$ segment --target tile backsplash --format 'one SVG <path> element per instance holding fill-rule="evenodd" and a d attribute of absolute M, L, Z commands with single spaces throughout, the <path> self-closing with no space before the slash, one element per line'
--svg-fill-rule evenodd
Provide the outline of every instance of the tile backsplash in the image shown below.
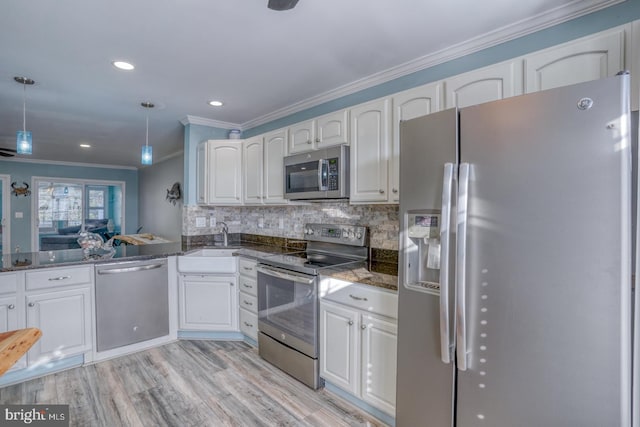
<path fill-rule="evenodd" d="M 347 200 L 343 202 L 327 202 L 293 206 L 222 207 L 224 206 L 208 207 L 189 205 L 183 207 L 183 223 L 182 235 L 187 236 L 206 235 L 222 232 L 219 222 L 223 221 L 228 225 L 230 233 L 242 233 L 290 238 L 303 239 L 303 227 L 305 223 L 321 223 L 354 224 L 368 226 L 370 231 L 370 247 L 397 251 L 399 230 L 398 205 L 350 205 Z M 211 218 L 215 218 L 216 226 L 211 227 Z"/>

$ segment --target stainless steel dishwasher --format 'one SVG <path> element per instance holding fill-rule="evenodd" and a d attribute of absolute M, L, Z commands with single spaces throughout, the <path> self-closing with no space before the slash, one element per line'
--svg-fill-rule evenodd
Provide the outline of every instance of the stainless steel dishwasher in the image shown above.
<path fill-rule="evenodd" d="M 167 259 L 154 259 L 154 260 L 111 263 L 96 265 L 96 312 L 97 334 L 97 351 L 104 351 L 163 336 L 169 334 L 168 281 Z"/>

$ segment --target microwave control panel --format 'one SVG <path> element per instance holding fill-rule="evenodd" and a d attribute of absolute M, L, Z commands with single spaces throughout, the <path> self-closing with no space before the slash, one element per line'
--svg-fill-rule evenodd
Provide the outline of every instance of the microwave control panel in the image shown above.
<path fill-rule="evenodd" d="M 328 191 L 339 190 L 339 158 L 332 158 L 327 160 L 328 166 Z"/>

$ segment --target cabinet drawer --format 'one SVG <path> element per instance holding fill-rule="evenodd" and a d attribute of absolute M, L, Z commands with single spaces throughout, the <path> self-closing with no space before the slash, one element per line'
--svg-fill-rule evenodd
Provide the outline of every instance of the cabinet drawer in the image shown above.
<path fill-rule="evenodd" d="M 252 295 L 246 294 L 244 292 L 240 292 L 239 297 L 239 307 L 257 314 L 257 297 Z"/>
<path fill-rule="evenodd" d="M 253 278 L 244 277 L 243 275 L 240 275 L 239 282 L 240 280 L 240 286 L 239 290 L 242 292 L 255 296 L 257 296 L 257 281 Z"/>
<path fill-rule="evenodd" d="M 0 274 L 0 294 L 11 293 L 15 293 L 17 290 L 17 273 L 7 273 L 5 274 Z"/>
<path fill-rule="evenodd" d="M 257 341 L 258 326 L 258 322 L 257 315 L 242 308 L 241 307 L 239 316 L 240 318 L 240 329 L 244 334 Z"/>
<path fill-rule="evenodd" d="M 239 270 L 240 274 L 255 279 L 257 278 L 257 274 L 256 269 L 257 263 L 256 261 L 244 258 L 239 258 Z"/>
<path fill-rule="evenodd" d="M 92 266 L 83 266 L 81 267 L 76 267 L 49 269 L 44 270 L 30 271 L 26 272 L 26 290 L 42 289 L 61 286 L 65 286 L 85 284 L 91 284 L 93 272 Z"/>
<path fill-rule="evenodd" d="M 322 280 L 329 282 L 322 284 L 328 289 L 323 299 L 354 307 L 364 311 L 378 314 L 392 318 L 397 318 L 397 293 L 383 289 L 361 284 L 357 284 L 331 278 Z"/>

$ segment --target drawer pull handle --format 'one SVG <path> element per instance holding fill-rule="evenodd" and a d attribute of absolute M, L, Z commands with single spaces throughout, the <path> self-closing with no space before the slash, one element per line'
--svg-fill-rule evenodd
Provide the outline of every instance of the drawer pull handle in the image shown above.
<path fill-rule="evenodd" d="M 69 279 L 72 277 L 70 276 L 58 276 L 60 277 L 55 277 L 47 279 L 50 281 L 59 281 Z"/>
<path fill-rule="evenodd" d="M 246 322 L 246 321 L 242 322 L 246 325 L 245 326 L 252 328 L 253 326 L 254 325 Z"/>
<path fill-rule="evenodd" d="M 246 288 L 252 289 L 253 287 L 254 286 L 248 285 L 245 283 L 243 283 L 243 286 Z"/>
<path fill-rule="evenodd" d="M 243 303 L 246 305 L 252 306 L 254 304 L 245 300 L 243 300 Z"/>
<path fill-rule="evenodd" d="M 349 297 L 355 300 L 362 301 L 367 301 L 369 300 L 365 297 L 358 297 L 351 294 L 349 294 Z"/>
<path fill-rule="evenodd" d="M 251 271 L 254 269 L 252 268 L 243 266 L 243 269 L 247 271 Z"/>

